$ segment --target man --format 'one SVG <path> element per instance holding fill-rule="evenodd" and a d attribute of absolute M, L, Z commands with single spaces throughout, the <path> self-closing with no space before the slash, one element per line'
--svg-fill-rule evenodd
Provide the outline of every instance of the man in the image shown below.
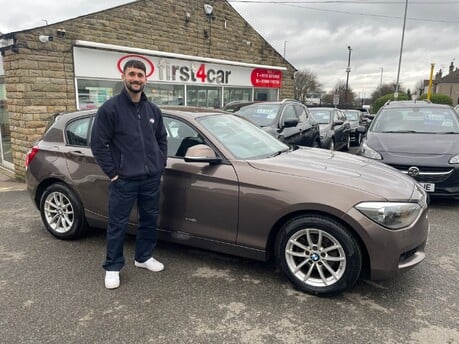
<path fill-rule="evenodd" d="M 164 269 L 164 265 L 152 257 L 152 252 L 156 244 L 156 232 L 159 207 L 160 180 L 166 164 L 167 154 L 167 136 L 160 109 L 148 100 L 143 91 L 147 81 L 145 64 L 138 60 L 130 60 L 124 65 L 122 77 L 124 87 L 120 94 L 109 99 L 97 112 L 91 136 L 91 148 L 96 161 L 111 181 L 109 188 L 109 221 L 107 231 L 107 246 L 106 259 L 103 266 L 106 271 L 105 280 L 105 288 L 112 289 L 119 287 L 120 283 L 119 273 L 124 264 L 123 248 L 125 234 L 130 213 L 136 200 L 139 213 L 139 225 L 137 229 L 135 252 L 135 266 L 157 272 Z"/>

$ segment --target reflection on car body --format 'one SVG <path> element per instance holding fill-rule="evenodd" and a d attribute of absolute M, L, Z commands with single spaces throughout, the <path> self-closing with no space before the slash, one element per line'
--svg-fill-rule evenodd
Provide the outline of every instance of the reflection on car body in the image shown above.
<path fill-rule="evenodd" d="M 168 136 L 168 160 L 161 186 L 160 216 L 158 234 L 160 239 L 264 261 L 274 258 L 292 283 L 299 289 L 308 293 L 326 295 L 339 293 L 353 286 L 364 270 L 372 280 L 396 277 L 399 272 L 415 266 L 423 260 L 428 228 L 426 193 L 414 180 L 376 161 L 344 153 L 313 148 L 288 146 L 246 120 L 233 115 L 207 109 L 163 107 L 164 121 Z M 27 155 L 26 181 L 28 190 L 41 215 L 46 228 L 52 235 L 62 239 L 79 238 L 89 227 L 105 227 L 107 220 L 107 199 L 109 181 L 96 163 L 89 147 L 89 139 L 95 111 L 82 111 L 58 116 L 39 142 Z M 135 208 L 129 217 L 132 231 L 138 215 Z"/>

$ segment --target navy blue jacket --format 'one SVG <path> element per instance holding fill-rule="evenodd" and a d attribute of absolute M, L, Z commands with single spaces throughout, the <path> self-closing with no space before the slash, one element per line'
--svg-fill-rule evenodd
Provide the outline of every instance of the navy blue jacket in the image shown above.
<path fill-rule="evenodd" d="M 100 107 L 96 115 L 91 135 L 91 150 L 97 162 L 107 176 L 111 179 L 117 175 L 121 178 L 137 178 L 147 176 L 157 176 L 162 174 L 166 165 L 167 153 L 167 135 L 164 125 L 161 111 L 158 107 L 149 101 L 143 92 L 139 103 L 133 103 L 125 87 L 120 94 L 111 98 Z"/>

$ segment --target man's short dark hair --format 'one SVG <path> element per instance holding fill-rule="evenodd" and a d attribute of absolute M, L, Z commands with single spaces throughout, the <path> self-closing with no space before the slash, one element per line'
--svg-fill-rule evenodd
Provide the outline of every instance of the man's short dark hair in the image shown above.
<path fill-rule="evenodd" d="M 126 72 L 126 69 L 129 68 L 133 68 L 140 69 L 144 71 L 145 74 L 146 72 L 146 67 L 144 63 L 142 61 L 138 60 L 130 60 L 126 62 L 123 68 L 123 72 Z"/>

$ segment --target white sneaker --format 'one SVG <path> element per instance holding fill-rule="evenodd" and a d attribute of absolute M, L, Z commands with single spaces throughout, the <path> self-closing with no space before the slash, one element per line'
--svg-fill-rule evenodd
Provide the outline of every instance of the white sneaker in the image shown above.
<path fill-rule="evenodd" d="M 135 261 L 135 266 L 140 268 L 144 268 L 154 272 L 158 272 L 163 270 L 164 269 L 164 265 L 152 257 L 146 261 L 142 263 Z"/>
<path fill-rule="evenodd" d="M 108 289 L 114 289 L 119 287 L 120 285 L 119 271 L 106 271 L 105 280 L 105 287 Z"/>

